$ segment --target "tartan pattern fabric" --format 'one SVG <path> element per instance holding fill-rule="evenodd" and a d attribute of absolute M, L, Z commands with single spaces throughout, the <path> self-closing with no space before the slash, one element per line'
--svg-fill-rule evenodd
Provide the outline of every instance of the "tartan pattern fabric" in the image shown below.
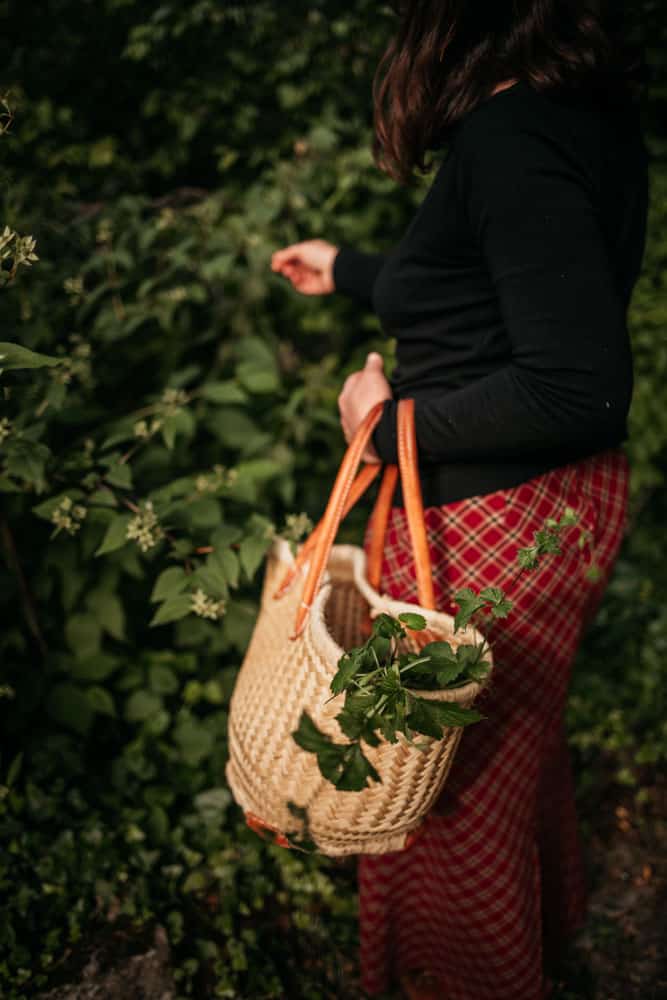
<path fill-rule="evenodd" d="M 358 858 L 361 985 L 370 996 L 395 988 L 402 974 L 424 968 L 439 977 L 443 1000 L 544 1000 L 550 992 L 543 970 L 585 918 L 587 893 L 563 717 L 571 667 L 582 632 L 597 610 L 622 541 L 627 519 L 628 459 L 618 447 L 549 471 L 517 486 L 425 509 L 438 609 L 453 613 L 452 594 L 460 587 L 500 586 L 515 604 L 508 618 L 497 621 L 489 636 L 496 660 L 493 678 L 476 703 L 487 718 L 465 730 L 447 782 L 414 843 L 404 851 Z M 395 599 L 417 601 L 413 562 L 404 508 L 392 506 L 387 532 L 380 589 Z M 536 570 L 518 572 L 517 549 L 532 544 L 546 517 L 560 518 L 568 505 L 578 513 L 580 521 L 562 532 L 562 554 L 545 556 Z M 597 583 L 587 578 L 585 571 L 592 560 L 600 570 Z M 577 544 L 583 527 L 591 534 L 583 551 Z M 368 547 L 370 524 L 363 543 Z"/>

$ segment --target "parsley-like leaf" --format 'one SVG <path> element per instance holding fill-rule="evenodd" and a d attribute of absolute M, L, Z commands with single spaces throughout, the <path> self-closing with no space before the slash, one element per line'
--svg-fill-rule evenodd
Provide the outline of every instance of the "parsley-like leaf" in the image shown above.
<path fill-rule="evenodd" d="M 455 631 L 467 626 L 470 620 L 477 610 L 485 606 L 485 601 L 470 588 L 462 588 L 455 593 L 453 599 L 459 605 L 459 609 L 455 616 Z"/>

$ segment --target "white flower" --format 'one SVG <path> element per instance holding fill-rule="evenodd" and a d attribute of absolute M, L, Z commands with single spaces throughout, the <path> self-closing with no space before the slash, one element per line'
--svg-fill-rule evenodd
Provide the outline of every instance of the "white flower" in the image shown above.
<path fill-rule="evenodd" d="M 157 516 L 154 511 L 151 500 L 145 502 L 143 509 L 132 518 L 127 527 L 126 536 L 127 540 L 136 540 L 140 549 L 144 552 L 155 546 L 165 533 L 159 524 Z"/>
<path fill-rule="evenodd" d="M 77 533 L 81 527 L 81 523 L 85 518 L 87 514 L 87 509 L 83 506 L 78 504 L 74 505 L 72 500 L 69 496 L 65 496 L 51 514 L 50 520 L 55 526 L 56 530 L 53 534 L 57 534 L 62 530 L 66 531 L 68 534 L 73 535 Z"/>
<path fill-rule="evenodd" d="M 226 602 L 223 600 L 216 600 L 207 595 L 203 589 L 199 588 L 191 595 L 191 609 L 193 613 L 203 618 L 214 620 L 220 619 L 226 610 Z"/>

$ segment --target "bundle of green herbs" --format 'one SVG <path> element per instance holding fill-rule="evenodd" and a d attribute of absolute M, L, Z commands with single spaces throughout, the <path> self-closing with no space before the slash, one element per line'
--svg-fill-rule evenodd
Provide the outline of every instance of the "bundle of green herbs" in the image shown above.
<path fill-rule="evenodd" d="M 479 642 L 428 641 L 416 652 L 406 650 L 408 635 L 427 629 L 427 622 L 421 614 L 402 613 L 395 617 L 382 612 L 375 618 L 370 635 L 364 643 L 345 652 L 338 661 L 338 669 L 330 684 L 333 698 L 344 694 L 344 704 L 336 718 L 349 743 L 336 743 L 320 731 L 306 711 L 302 712 L 298 727 L 291 735 L 302 749 L 316 754 L 320 773 L 341 791 L 358 791 L 382 779 L 362 751 L 361 741 L 374 748 L 384 739 L 396 744 L 400 733 L 411 746 L 426 750 L 431 741 L 418 740 L 419 735 L 441 740 L 445 728 L 471 725 L 486 717 L 474 708 L 465 708 L 454 702 L 433 700 L 419 695 L 418 691 L 450 690 L 473 682 L 484 682 L 490 670 L 488 636 L 494 620 L 507 617 L 513 606 L 501 588 L 486 587 L 477 593 L 469 587 L 454 592 L 453 601 L 459 606 L 454 619 L 454 634 L 472 625 L 483 637 Z M 534 544 L 517 550 L 517 575 L 537 568 L 543 556 L 561 554 L 560 531 L 577 522 L 578 516 L 568 506 L 560 520 L 545 519 L 544 528 L 534 533 Z M 583 548 L 590 533 L 582 529 L 578 547 Z M 595 579 L 597 568 L 590 564 L 586 575 Z"/>

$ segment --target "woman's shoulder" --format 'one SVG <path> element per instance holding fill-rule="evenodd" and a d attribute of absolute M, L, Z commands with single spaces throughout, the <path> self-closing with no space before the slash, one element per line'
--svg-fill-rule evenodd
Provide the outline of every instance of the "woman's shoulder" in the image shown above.
<path fill-rule="evenodd" d="M 624 162 L 643 146 L 638 110 L 632 108 L 602 109 L 583 96 L 558 94 L 536 90 L 524 79 L 482 101 L 460 120 L 452 135 L 451 151 L 456 158 L 493 170 L 495 165 L 515 166 L 520 170 L 530 164 L 564 165 L 587 176 Z"/>
<path fill-rule="evenodd" d="M 512 86 L 482 100 L 458 122 L 453 131 L 452 138 L 454 147 L 489 144 L 504 136 L 508 140 L 525 135 L 545 136 L 554 144 L 586 138 L 592 143 L 628 139 L 628 133 L 637 134 L 639 122 L 639 109 L 632 105 L 620 105 L 616 107 L 603 107 L 585 92 L 539 90 L 523 78 Z"/>

